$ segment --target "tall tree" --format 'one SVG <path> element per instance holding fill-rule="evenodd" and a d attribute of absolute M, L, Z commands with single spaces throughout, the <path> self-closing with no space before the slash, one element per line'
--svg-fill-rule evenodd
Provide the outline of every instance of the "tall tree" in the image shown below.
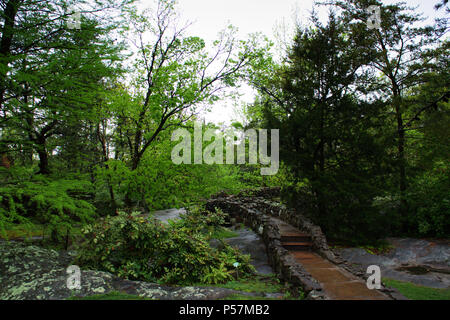
<path fill-rule="evenodd" d="M 112 26 L 91 14 L 106 9 L 111 2 L 103 1 L 96 3 L 96 7 L 85 10 L 79 29 L 72 29 L 66 24 L 71 12 L 68 7 L 74 3 L 70 1 L 56 0 L 49 2 L 30 0 L 16 1 L 12 0 L 7 2 L 2 14 L 4 21 L 3 25 L 2 40 L 5 44 L 0 57 L 0 71 L 5 76 L 0 79 L 0 103 L 2 118 L 0 125 L 1 145 L 2 152 L 9 149 L 11 145 L 34 149 L 39 157 L 40 173 L 49 174 L 47 139 L 56 134 L 62 134 L 62 129 L 86 116 L 93 108 L 92 101 L 98 98 L 102 87 L 102 81 L 116 73 L 119 47 L 113 45 L 109 36 Z"/>
<path fill-rule="evenodd" d="M 383 104 L 364 101 L 356 83 L 366 80 L 362 67 L 369 61 L 370 56 L 360 53 L 366 42 L 364 37 L 349 37 L 346 25 L 331 13 L 328 22 L 325 26 L 313 14 L 311 27 L 298 29 L 285 66 L 278 68 L 279 74 L 272 83 L 257 77 L 252 80 L 261 93 L 260 103 L 266 123 L 270 128 L 280 128 L 280 157 L 291 170 L 295 178 L 293 186 L 299 186 L 306 180 L 312 194 L 312 204 L 309 211 L 315 221 L 321 225 L 327 234 L 333 237 L 376 237 L 380 229 L 375 232 L 371 225 L 376 216 L 372 207 L 373 198 L 381 193 L 379 188 L 382 169 L 385 163 L 377 160 L 384 154 L 382 132 L 379 127 L 383 125 L 384 118 L 378 115 Z M 294 188 L 291 192 L 296 205 L 303 205 L 304 194 Z"/>
<path fill-rule="evenodd" d="M 144 153 L 161 131 L 171 126 L 182 124 L 194 115 L 198 106 L 203 103 L 209 103 L 217 101 L 219 93 L 226 87 L 233 85 L 243 69 L 256 54 L 256 39 L 247 42 L 237 41 L 234 37 L 235 30 L 231 27 L 221 33 L 220 39 L 215 42 L 214 52 L 208 52 L 202 39 L 191 36 L 185 36 L 189 23 L 181 24 L 176 11 L 176 1 L 170 0 L 159 0 L 154 14 L 132 12 L 131 19 L 131 36 L 137 49 L 133 86 L 135 107 L 133 111 L 123 116 L 133 128 L 127 127 L 128 132 L 132 134 L 130 138 L 131 169 L 136 169 Z"/>
<path fill-rule="evenodd" d="M 183 23 L 178 16 L 175 0 L 158 0 L 154 12 L 139 12 L 135 10 L 130 11 L 130 27 L 126 36 L 136 48 L 132 67 L 131 82 L 126 90 L 119 89 L 112 107 L 115 111 L 118 127 L 127 147 L 130 158 L 130 167 L 132 171 L 137 169 L 146 151 L 162 132 L 168 128 L 182 125 L 196 114 L 201 106 L 218 101 L 226 88 L 235 85 L 243 71 L 258 53 L 256 36 L 248 41 L 239 41 L 234 38 L 235 30 L 231 25 L 219 35 L 219 39 L 213 43 L 213 49 L 209 50 L 202 38 L 185 35 L 190 23 Z M 126 203 L 130 204 L 129 196 Z"/>
<path fill-rule="evenodd" d="M 423 56 L 424 51 L 439 45 L 439 39 L 446 30 L 445 26 L 440 25 L 428 26 L 422 26 L 424 18 L 412 8 L 407 6 L 403 3 L 399 3 L 387 5 L 379 1 L 367 0 L 352 0 L 348 1 L 333 1 L 328 4 L 342 9 L 342 18 L 349 26 L 351 34 L 365 36 L 367 40 L 366 48 L 361 52 L 371 52 L 374 58 L 368 65 L 371 69 L 372 76 L 368 92 L 377 93 L 380 98 L 385 98 L 389 105 L 388 112 L 393 112 L 396 129 L 398 176 L 398 182 L 401 199 L 400 213 L 405 216 L 407 212 L 407 202 L 405 197 L 408 184 L 406 149 L 407 145 L 405 131 L 409 122 L 405 120 L 405 116 L 411 112 L 410 105 L 405 98 L 414 88 L 427 81 L 424 75 L 430 72 L 434 63 L 433 58 Z M 371 14 L 368 10 L 370 5 L 379 6 L 381 11 L 380 29 L 369 29 L 367 24 Z"/>

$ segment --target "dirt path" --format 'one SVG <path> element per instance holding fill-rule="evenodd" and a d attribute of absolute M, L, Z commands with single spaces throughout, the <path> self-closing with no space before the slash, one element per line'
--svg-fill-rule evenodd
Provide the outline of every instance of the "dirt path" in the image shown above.
<path fill-rule="evenodd" d="M 322 285 L 326 294 L 330 299 L 337 300 L 390 300 L 387 296 L 376 290 L 372 290 L 368 289 L 365 282 L 343 269 L 331 263 L 312 251 L 312 243 L 310 237 L 306 234 L 301 232 L 296 228 L 276 218 L 270 218 L 275 220 L 279 228 L 282 238 L 281 238 L 283 247 L 287 249 L 297 262 L 301 264 L 308 273 Z"/>

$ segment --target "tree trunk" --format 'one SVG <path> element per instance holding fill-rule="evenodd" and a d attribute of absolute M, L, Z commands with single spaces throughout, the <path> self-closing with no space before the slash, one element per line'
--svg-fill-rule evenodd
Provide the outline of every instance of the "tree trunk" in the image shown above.
<path fill-rule="evenodd" d="M 103 161 L 104 159 L 106 169 L 110 170 L 109 169 L 107 162 L 109 159 L 108 148 L 106 142 L 106 132 L 101 133 L 100 127 L 100 123 L 98 123 L 97 126 L 97 134 L 102 147 L 103 157 Z M 109 177 L 107 180 L 108 188 L 110 196 L 112 209 L 115 211 L 117 206 L 115 199 L 115 196 L 113 188 Z M 105 123 L 103 123 L 103 127 L 105 128 L 106 127 Z"/>
<path fill-rule="evenodd" d="M 396 115 L 398 136 L 397 146 L 398 156 L 399 180 L 399 185 L 401 204 L 399 212 L 403 219 L 403 223 L 405 230 L 407 227 L 407 217 L 408 209 L 407 211 L 408 206 L 406 198 L 407 183 L 406 174 L 405 144 L 405 133 L 403 124 L 403 120 L 399 98 L 397 95 L 394 99 Z"/>
<path fill-rule="evenodd" d="M 9 158 L 6 153 L 3 153 L 1 156 L 1 161 L 0 166 L 4 167 L 8 169 L 10 169 L 11 165 L 11 162 Z"/>
<path fill-rule="evenodd" d="M 11 48 L 14 32 L 14 26 L 18 10 L 21 4 L 22 0 L 10 0 L 6 5 L 4 11 L 2 15 L 4 17 L 2 33 L 2 37 L 0 43 L 0 57 L 1 63 L 5 65 L 0 69 L 0 111 L 2 108 L 3 102 L 6 89 L 6 83 L 3 83 L 6 79 L 7 72 L 8 58 L 11 52 Z"/>
<path fill-rule="evenodd" d="M 48 158 L 49 160 L 48 154 L 46 148 L 46 142 L 45 138 L 40 137 L 42 138 L 37 139 L 37 150 L 39 158 L 39 170 L 38 174 L 42 174 L 46 175 L 50 174 Z"/>
<path fill-rule="evenodd" d="M 142 154 L 138 151 L 140 150 L 135 148 L 132 156 L 131 171 L 133 172 L 137 169 L 139 164 L 142 157 Z M 130 188 L 128 188 L 126 193 L 125 195 L 125 199 L 124 199 L 126 207 L 130 209 L 132 207 L 133 203 L 133 202 L 130 195 Z"/>
<path fill-rule="evenodd" d="M 46 151 L 47 150 L 43 150 L 38 152 L 39 158 L 39 169 L 40 169 L 38 173 L 46 175 L 50 173 L 48 162 L 48 155 Z"/>

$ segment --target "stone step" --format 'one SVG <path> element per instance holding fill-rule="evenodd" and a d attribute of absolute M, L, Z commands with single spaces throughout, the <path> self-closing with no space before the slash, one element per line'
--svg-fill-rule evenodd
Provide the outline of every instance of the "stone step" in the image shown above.
<path fill-rule="evenodd" d="M 311 242 L 311 237 L 306 234 L 299 234 L 297 235 L 282 235 L 281 240 L 283 242 Z"/>
<path fill-rule="evenodd" d="M 312 243 L 310 242 L 301 242 L 295 241 L 297 242 L 282 242 L 282 246 L 286 249 L 292 251 L 308 251 L 312 250 Z"/>

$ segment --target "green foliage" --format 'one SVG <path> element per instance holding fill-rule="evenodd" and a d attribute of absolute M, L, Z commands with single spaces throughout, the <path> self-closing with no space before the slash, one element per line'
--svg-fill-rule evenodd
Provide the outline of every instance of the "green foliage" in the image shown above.
<path fill-rule="evenodd" d="M 222 240 L 220 239 L 224 239 L 236 237 L 239 235 L 235 232 L 226 228 L 220 227 L 222 228 L 218 228 L 211 234 L 211 238 Z"/>
<path fill-rule="evenodd" d="M 298 300 L 304 299 L 304 292 L 297 287 L 291 286 L 286 283 L 282 284 L 275 274 L 263 275 L 260 274 L 256 275 L 240 277 L 235 280 L 229 281 L 225 283 L 212 285 L 216 287 L 225 288 L 246 293 L 249 294 L 232 294 L 224 300 L 270 300 L 272 299 L 277 300 L 281 299 L 285 300 L 289 300 L 293 299 Z M 277 293 L 280 294 L 280 298 L 269 298 L 260 296 L 260 295 L 273 294 Z M 194 284 L 197 286 L 201 286 L 205 284 Z"/>
<path fill-rule="evenodd" d="M 433 169 L 424 173 L 415 180 L 408 192 L 408 198 L 409 209 L 408 224 L 410 229 L 410 233 L 415 233 L 421 236 L 430 236 L 447 238 L 450 237 L 450 197 L 449 193 L 450 187 L 450 176 L 449 172 L 450 168 L 448 163 L 442 161 L 435 164 Z"/>
<path fill-rule="evenodd" d="M 193 206 L 188 209 L 187 213 L 181 216 L 181 219 L 174 221 L 168 222 L 173 226 L 177 228 L 185 228 L 193 231 L 194 232 L 202 232 L 207 234 L 208 238 L 212 238 L 214 234 L 224 229 L 221 226 L 225 223 L 225 219 L 226 215 L 221 209 L 216 208 L 215 212 L 206 211 L 205 215 L 205 209 L 201 206 Z"/>
<path fill-rule="evenodd" d="M 23 175 L 17 174 L 18 167 L 15 173 L 8 172 L 9 175 L 16 174 L 17 180 L 6 183 L 0 187 L 0 228 L 3 232 L 8 228 L 19 223 L 32 225 L 32 222 L 40 223 L 44 225 L 52 232 L 53 240 L 57 240 L 61 236 L 71 231 L 75 223 L 79 223 L 84 224 L 92 221 L 95 216 L 95 210 L 94 206 L 82 198 L 89 194 L 93 189 L 89 181 L 81 180 L 53 180 L 49 178 L 41 176 L 35 176 L 29 180 L 25 180 Z"/>
<path fill-rule="evenodd" d="M 386 124 L 386 120 L 382 113 L 383 104 L 378 102 L 369 102 L 358 99 L 358 93 L 351 90 L 350 86 L 363 78 L 358 71 L 360 65 L 367 62 L 367 57 L 359 55 L 355 50 L 363 44 L 364 39 L 346 37 L 347 27 L 334 14 L 330 14 L 327 25 L 322 24 L 315 15 L 311 17 L 313 27 L 298 28 L 296 35 L 285 64 L 277 68 L 278 73 L 260 89 L 260 97 L 255 103 L 254 109 L 260 109 L 261 125 L 280 129 L 280 158 L 286 166 L 284 178 L 278 180 L 283 186 L 283 192 L 292 206 L 303 209 L 304 213 L 321 226 L 330 239 L 347 239 L 357 242 L 371 241 L 383 236 L 390 229 L 384 224 L 390 220 L 385 216 L 379 215 L 372 204 L 373 198 L 383 192 L 383 174 L 389 174 L 391 168 L 386 152 L 390 146 L 386 141 L 380 128 Z M 305 183 L 305 188 L 297 189 L 301 183 Z"/>
<path fill-rule="evenodd" d="M 380 241 L 378 244 L 374 245 L 366 245 L 359 247 L 363 249 L 368 253 L 373 255 L 388 254 L 393 248 L 394 250 L 394 246 L 390 244 L 386 241 Z"/>
<path fill-rule="evenodd" d="M 97 212 L 104 216 L 119 209 L 151 211 L 194 204 L 218 192 L 234 193 L 260 186 L 282 186 L 285 198 L 294 206 L 301 208 L 335 240 L 349 240 L 354 243 L 373 242 L 387 234 L 447 237 L 449 233 L 448 167 L 449 151 L 449 40 L 441 40 L 442 25 L 419 26 L 420 15 L 401 3 L 385 5 L 378 1 L 356 0 L 331 2 L 335 9 L 325 24 L 313 13 L 310 27 L 299 27 L 284 59 L 278 64 L 269 52 L 274 44 L 257 34 L 244 41 L 235 38 L 236 29 L 230 25 L 211 46 L 202 39 L 176 31 L 176 1 L 154 0 L 155 10 L 141 12 L 128 0 L 81 1 L 83 9 L 81 29 L 64 28 L 69 0 L 6 0 L 0 10 L 1 37 L 0 68 L 0 154 L 1 158 L 0 229 L 28 225 L 31 232 L 35 222 L 50 226 L 56 239 L 76 222 L 85 223 Z M 201 105 L 217 103 L 229 87 L 237 86 L 243 77 L 260 92 L 254 103 L 245 107 L 249 125 L 233 122 L 234 129 L 280 128 L 280 170 L 276 176 L 260 176 L 260 165 L 174 165 L 171 160 L 171 129 L 182 126 L 190 130 Z M 368 3 L 382 6 L 381 30 L 367 30 Z M 201 230 L 187 220 L 170 228 L 191 228 L 208 237 L 211 229 Z M 215 264 L 208 272 L 215 275 L 211 279 L 227 277 L 224 267 Z M 138 46 L 126 62 L 124 43 L 129 40 Z M 211 124 L 204 128 L 220 129 Z M 129 264 L 131 270 L 140 268 Z M 33 176 L 38 172 L 46 177 Z"/>
<path fill-rule="evenodd" d="M 226 288 L 238 291 L 258 293 L 279 293 L 284 291 L 284 288 L 279 279 L 274 275 L 256 275 L 258 276 L 245 277 L 241 277 L 237 280 L 230 281 L 226 283 L 217 285 L 219 287 Z"/>
<path fill-rule="evenodd" d="M 86 131 L 87 121 L 95 119 L 97 106 L 101 104 L 103 96 L 107 88 L 105 84 L 123 72 L 119 63 L 121 46 L 110 38 L 110 32 L 114 26 L 103 18 L 89 14 L 83 14 L 82 27 L 78 30 L 72 30 L 64 26 L 68 15 L 68 4 L 66 0 L 56 0 L 46 1 L 27 0 L 23 1 L 10 1 L 0 9 L 1 20 L 12 22 L 10 39 L 6 40 L 6 35 L 2 33 L 2 42 L 10 42 L 0 53 L 0 105 L 4 118 L 0 125 L 0 152 L 7 152 L 14 149 L 13 154 L 21 153 L 26 164 L 33 162 L 32 153 L 39 155 L 39 173 L 49 174 L 52 169 L 49 164 L 50 152 L 59 146 L 59 153 L 73 154 L 73 150 L 68 150 L 78 136 L 73 127 Z M 89 3 L 83 0 L 84 4 L 94 12 L 113 6 L 109 0 L 101 0 Z M 12 11 L 9 6 L 16 7 L 17 15 L 11 16 Z"/>
<path fill-rule="evenodd" d="M 250 82 L 260 93 L 246 112 L 253 127 L 280 128 L 280 158 L 288 170 L 278 182 L 282 187 L 284 199 L 320 225 L 329 238 L 354 244 L 371 244 L 388 235 L 448 236 L 448 169 L 437 174 L 433 167 L 435 163 L 448 162 L 448 98 L 449 42 L 438 38 L 444 30 L 441 25 L 418 26 L 422 16 L 403 3 L 384 5 L 379 1 L 352 0 L 326 2 L 337 10 L 330 12 L 328 21 L 323 24 L 315 13 L 311 14 L 310 27 L 299 26 L 285 58 L 277 64 L 267 52 L 254 62 Z M 367 30 L 368 4 L 381 5 L 381 30 Z"/>
<path fill-rule="evenodd" d="M 125 195 L 127 195 L 137 207 L 145 208 L 151 211 L 173 207 L 183 207 L 207 198 L 221 191 L 236 193 L 244 189 L 276 184 L 271 177 L 264 177 L 260 175 L 258 166 L 242 165 L 195 165 L 183 164 L 177 165 L 172 162 L 171 155 L 172 148 L 177 143 L 171 141 L 169 132 L 160 135 L 162 139 L 149 148 L 149 152 L 144 155 L 137 169 L 133 170 L 122 161 L 116 160 L 110 160 L 102 166 L 98 166 L 96 170 L 96 178 L 97 200 L 101 203 L 107 203 L 110 199 L 108 184 L 112 186 L 118 206 L 125 206 Z M 105 210 L 111 210 L 107 205 Z"/>
<path fill-rule="evenodd" d="M 290 205 L 297 208 L 321 227 L 329 240 L 355 245 L 366 244 L 376 244 L 380 238 L 387 236 L 393 227 L 393 212 L 380 212 L 379 208 L 374 204 L 373 200 L 378 193 L 378 189 L 361 181 L 348 179 L 353 174 L 346 171 L 347 175 L 340 177 L 336 175 L 327 175 L 317 181 L 300 183 L 294 186 L 284 187 L 282 191 L 282 198 Z M 323 191 L 320 195 L 314 194 L 312 185 Z"/>
<path fill-rule="evenodd" d="M 234 270 L 233 263 L 240 262 L 240 272 L 244 275 L 254 271 L 249 262 L 249 256 L 241 255 L 236 249 L 226 246 L 220 250 L 209 247 L 208 236 L 200 230 L 209 230 L 208 222 L 216 223 L 217 219 L 213 213 L 206 216 L 203 223 L 199 222 L 194 229 L 190 226 L 193 222 L 198 220 L 197 216 L 191 219 L 185 217 L 179 221 L 164 225 L 151 217 L 147 219 L 134 214 L 121 213 L 117 216 L 104 218 L 98 223 L 85 227 L 86 241 L 80 246 L 77 261 L 80 265 L 114 273 L 124 278 L 174 284 L 189 284 L 202 281 L 209 283 L 218 283 L 230 279 Z"/>
<path fill-rule="evenodd" d="M 226 268 L 224 262 L 220 262 L 219 266 L 215 267 L 212 266 L 208 267 L 208 271 L 206 273 L 201 279 L 202 282 L 205 283 L 213 284 L 222 283 L 233 279 L 232 273 L 233 271 Z"/>

